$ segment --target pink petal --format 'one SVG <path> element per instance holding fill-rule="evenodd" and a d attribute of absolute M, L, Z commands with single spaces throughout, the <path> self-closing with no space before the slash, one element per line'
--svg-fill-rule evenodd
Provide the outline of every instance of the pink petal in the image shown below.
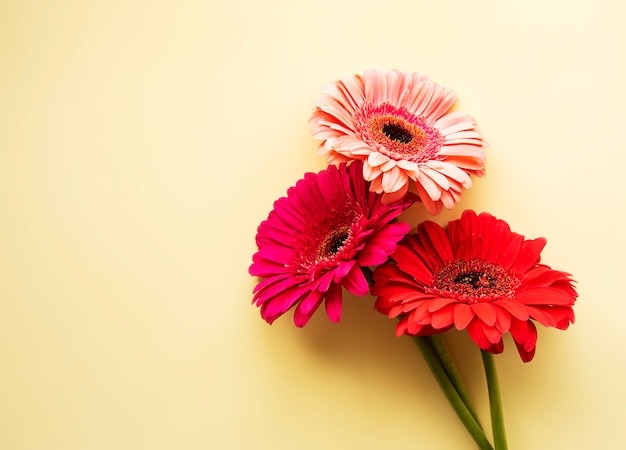
<path fill-rule="evenodd" d="M 401 188 L 397 192 L 387 193 L 383 193 L 382 200 L 381 200 L 383 204 L 391 204 L 400 201 L 406 194 L 408 190 L 408 182 Z"/>
<path fill-rule="evenodd" d="M 429 103 L 427 108 L 424 110 L 423 114 L 429 121 L 434 122 L 446 113 L 452 106 L 456 100 L 457 97 L 456 93 L 452 90 L 447 89 L 440 86 L 436 86 L 434 95 L 433 96 L 433 101 Z"/>
<path fill-rule="evenodd" d="M 416 184 L 421 186 L 423 190 L 427 193 L 429 198 L 433 201 L 439 201 L 441 194 L 441 188 L 428 176 L 424 172 L 420 172 L 418 179 Z"/>
<path fill-rule="evenodd" d="M 444 141 L 444 146 L 437 153 L 441 156 L 467 156 L 477 158 L 479 161 L 484 163 L 485 159 L 485 151 L 480 147 L 474 145 L 460 144 L 455 144 L 447 145 Z"/>
<path fill-rule="evenodd" d="M 417 181 L 415 185 L 418 192 L 420 199 L 428 213 L 431 215 L 437 215 L 441 212 L 443 205 L 441 202 L 437 202 L 432 200 L 429 195 L 425 190 L 423 186 Z"/>
<path fill-rule="evenodd" d="M 447 190 L 450 188 L 450 184 L 448 178 L 438 171 L 434 170 L 426 165 L 424 165 L 419 169 L 426 175 L 434 181 L 440 188 L 440 193 L 442 189 L 443 190 Z"/>
<path fill-rule="evenodd" d="M 444 115 L 435 122 L 434 126 L 439 129 L 441 134 L 445 136 L 451 134 L 461 131 L 468 130 L 472 130 L 475 126 L 475 122 L 472 117 L 464 113 L 457 111 L 453 111 Z"/>
<path fill-rule="evenodd" d="M 408 184 L 408 178 L 404 172 L 397 167 L 395 167 L 389 171 L 383 173 L 382 183 L 384 192 L 388 193 L 392 193 L 398 191 Z"/>
<path fill-rule="evenodd" d="M 366 181 L 371 181 L 378 177 L 383 173 L 380 169 L 381 168 L 371 166 L 368 162 L 364 162 L 363 167 L 363 176 Z"/>
<path fill-rule="evenodd" d="M 406 171 L 414 172 L 418 170 L 418 164 L 414 162 L 405 160 L 399 160 L 396 162 L 397 166 Z"/>
<path fill-rule="evenodd" d="M 368 157 L 367 161 L 369 165 L 373 167 L 377 167 L 383 164 L 388 161 L 389 161 L 389 157 L 378 152 L 371 152 Z"/>
<path fill-rule="evenodd" d="M 472 187 L 471 179 L 467 173 L 461 169 L 445 161 L 431 161 L 427 163 L 426 162 L 426 166 L 456 181 L 460 184 L 467 189 Z"/>

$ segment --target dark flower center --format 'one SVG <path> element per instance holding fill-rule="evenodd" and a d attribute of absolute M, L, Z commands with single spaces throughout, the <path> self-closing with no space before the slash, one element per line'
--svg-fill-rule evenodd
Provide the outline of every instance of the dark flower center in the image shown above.
<path fill-rule="evenodd" d="M 424 118 L 413 114 L 405 108 L 399 108 L 387 103 L 375 106 L 370 104 L 366 105 L 355 114 L 355 127 L 358 137 L 368 144 L 373 149 L 395 160 L 406 160 L 416 162 L 426 161 L 435 157 L 443 144 L 444 139 L 437 129 Z"/>
<path fill-rule="evenodd" d="M 356 226 L 362 216 L 357 206 L 346 200 L 344 204 L 329 205 L 330 209 L 326 215 L 319 214 L 307 218 L 307 225 L 298 236 L 298 241 L 294 246 L 294 256 L 298 262 L 293 265 L 303 273 L 316 272 L 328 267 L 334 267 L 342 261 L 351 258 L 357 237 Z"/>
<path fill-rule="evenodd" d="M 382 131 L 388 138 L 392 140 L 403 144 L 407 144 L 413 140 L 413 136 L 409 130 L 398 124 L 390 123 L 383 125 Z"/>
<path fill-rule="evenodd" d="M 446 297 L 451 297 L 464 302 L 471 303 L 491 301 L 501 298 L 513 298 L 515 290 L 520 283 L 518 278 L 499 265 L 478 259 L 469 260 L 455 260 L 448 263 L 436 271 L 432 284 L 432 290 L 439 295 Z"/>
<path fill-rule="evenodd" d="M 350 236 L 350 227 L 345 226 L 335 230 L 331 230 L 321 243 L 317 253 L 318 259 L 325 259 L 336 255 L 346 242 Z"/>
<path fill-rule="evenodd" d="M 494 278 L 482 272 L 471 271 L 469 272 L 462 273 L 453 279 L 456 284 L 465 284 L 472 287 L 473 289 L 486 288 L 493 288 L 496 284 L 497 280 Z"/>

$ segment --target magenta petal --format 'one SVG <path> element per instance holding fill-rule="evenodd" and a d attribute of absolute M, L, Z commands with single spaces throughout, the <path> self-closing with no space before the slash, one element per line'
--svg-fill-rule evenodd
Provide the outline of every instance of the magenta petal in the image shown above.
<path fill-rule="evenodd" d="M 369 285 L 360 267 L 355 265 L 350 272 L 343 278 L 341 284 L 350 292 L 355 295 L 366 295 L 369 291 Z"/>
<path fill-rule="evenodd" d="M 308 322 L 321 303 L 322 301 L 322 293 L 317 292 L 313 291 L 308 297 L 303 300 L 295 310 L 294 315 L 294 324 L 298 327 L 304 327 Z"/>
<path fill-rule="evenodd" d="M 325 302 L 325 308 L 328 316 L 331 321 L 336 323 L 340 320 L 342 312 L 342 289 L 340 285 L 333 283 L 328 291 L 326 295 Z"/>
<path fill-rule="evenodd" d="M 345 261 L 339 264 L 339 265 L 333 272 L 334 280 L 337 282 L 342 278 L 344 277 L 352 270 L 356 263 L 356 261 L 352 260 L 348 260 L 350 261 Z"/>
<path fill-rule="evenodd" d="M 360 266 L 375 266 L 381 264 L 386 261 L 390 254 L 379 247 L 375 246 L 367 246 L 359 253 L 359 259 L 358 261 Z"/>

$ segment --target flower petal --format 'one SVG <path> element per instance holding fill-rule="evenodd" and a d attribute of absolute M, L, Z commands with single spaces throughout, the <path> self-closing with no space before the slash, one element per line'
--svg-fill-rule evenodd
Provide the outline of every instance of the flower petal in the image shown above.
<path fill-rule="evenodd" d="M 328 316 L 331 321 L 336 323 L 340 321 L 342 310 L 342 290 L 340 285 L 333 283 L 330 288 L 326 294 L 325 299 L 325 308 Z"/>

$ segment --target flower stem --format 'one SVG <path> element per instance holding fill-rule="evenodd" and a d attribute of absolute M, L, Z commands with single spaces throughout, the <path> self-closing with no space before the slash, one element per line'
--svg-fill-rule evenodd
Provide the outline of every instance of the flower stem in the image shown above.
<path fill-rule="evenodd" d="M 493 448 L 480 427 L 462 400 L 447 374 L 441 361 L 431 345 L 429 340 L 419 336 L 413 336 L 414 340 L 421 352 L 426 362 L 453 409 L 478 446 L 482 450 L 493 450 Z"/>
<path fill-rule="evenodd" d="M 458 370 L 442 334 L 429 335 L 424 338 L 429 340 L 440 360 L 449 378 L 464 404 L 480 428 L 483 429 L 476 412 L 473 407 L 468 393 L 465 387 Z"/>
<path fill-rule="evenodd" d="M 502 405 L 496 368 L 494 359 L 492 354 L 485 350 L 481 350 L 481 354 L 485 371 L 487 382 L 491 415 L 492 428 L 493 432 L 495 448 L 497 450 L 504 450 L 508 449 L 505 430 Z"/>

